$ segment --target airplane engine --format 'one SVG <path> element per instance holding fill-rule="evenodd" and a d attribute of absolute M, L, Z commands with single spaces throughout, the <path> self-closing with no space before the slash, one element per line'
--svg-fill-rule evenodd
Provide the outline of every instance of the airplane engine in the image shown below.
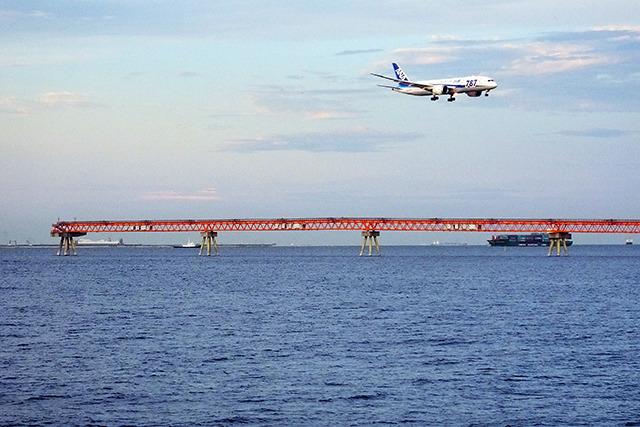
<path fill-rule="evenodd" d="M 471 92 L 467 92 L 467 95 L 470 97 L 477 97 L 481 96 L 482 92 L 480 91 L 475 91 Z"/>
<path fill-rule="evenodd" d="M 435 95 L 442 95 L 451 94 L 453 91 L 448 87 L 444 85 L 434 85 L 432 89 L 432 93 Z"/>

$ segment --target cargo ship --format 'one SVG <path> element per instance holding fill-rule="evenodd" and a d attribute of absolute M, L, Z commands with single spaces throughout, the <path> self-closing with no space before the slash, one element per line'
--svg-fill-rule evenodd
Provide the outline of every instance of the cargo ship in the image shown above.
<path fill-rule="evenodd" d="M 529 234 L 522 234 L 518 235 L 514 234 L 510 235 L 495 235 L 490 239 L 488 241 L 491 246 L 549 246 L 551 241 L 547 233 L 533 233 Z M 572 240 L 566 240 L 567 247 L 572 244 Z"/>

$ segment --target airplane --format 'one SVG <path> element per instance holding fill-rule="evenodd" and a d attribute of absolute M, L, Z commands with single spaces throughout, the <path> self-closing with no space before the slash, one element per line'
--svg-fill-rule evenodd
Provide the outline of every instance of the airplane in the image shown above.
<path fill-rule="evenodd" d="M 489 92 L 497 87 L 497 83 L 491 77 L 473 75 L 473 76 L 451 78 L 423 81 L 411 81 L 397 63 L 392 63 L 397 78 L 395 78 L 373 73 L 371 75 L 396 82 L 398 86 L 377 85 L 400 93 L 417 96 L 423 96 L 432 95 L 431 100 L 435 101 L 439 99 L 439 95 L 449 95 L 448 102 L 455 101 L 455 95 L 459 93 L 465 93 L 470 97 L 480 97 L 483 91 L 487 97 Z"/>

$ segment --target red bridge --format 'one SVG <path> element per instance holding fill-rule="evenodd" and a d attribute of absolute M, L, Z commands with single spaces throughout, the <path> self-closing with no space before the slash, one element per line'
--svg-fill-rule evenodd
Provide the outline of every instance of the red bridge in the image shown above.
<path fill-rule="evenodd" d="M 75 251 L 73 238 L 92 232 L 186 232 L 200 231 L 203 238 L 202 249 L 206 244 L 209 255 L 212 244 L 217 251 L 215 238 L 220 231 L 284 231 L 361 230 L 364 238 L 361 254 L 368 242 L 370 254 L 373 241 L 376 245 L 379 254 L 378 238 L 380 231 L 456 231 L 479 232 L 548 232 L 552 241 L 550 252 L 556 242 L 559 254 L 560 245 L 574 232 L 587 233 L 640 233 L 640 220 L 630 220 L 608 219 L 601 220 L 559 219 L 521 219 L 465 218 L 358 218 L 334 217 L 336 218 L 307 218 L 247 219 L 178 220 L 96 221 L 60 221 L 54 224 L 51 233 L 52 237 L 61 237 L 59 255 L 64 250 L 67 255 L 70 248 Z"/>

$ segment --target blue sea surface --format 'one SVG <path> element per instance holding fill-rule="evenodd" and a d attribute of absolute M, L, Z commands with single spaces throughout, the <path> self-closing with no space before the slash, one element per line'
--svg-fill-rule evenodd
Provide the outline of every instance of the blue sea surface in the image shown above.
<path fill-rule="evenodd" d="M 572 246 L 569 256 L 547 257 L 547 248 L 497 248 L 478 246 L 382 247 L 383 257 L 358 256 L 360 247 L 223 247 L 219 257 L 197 257 L 197 250 L 135 247 L 79 248 L 79 256 L 57 257 L 55 248 L 0 248 L 0 425 L 214 426 L 247 425 L 455 425 L 492 426 L 575 425 L 640 425 L 640 248 L 636 246 Z"/>

